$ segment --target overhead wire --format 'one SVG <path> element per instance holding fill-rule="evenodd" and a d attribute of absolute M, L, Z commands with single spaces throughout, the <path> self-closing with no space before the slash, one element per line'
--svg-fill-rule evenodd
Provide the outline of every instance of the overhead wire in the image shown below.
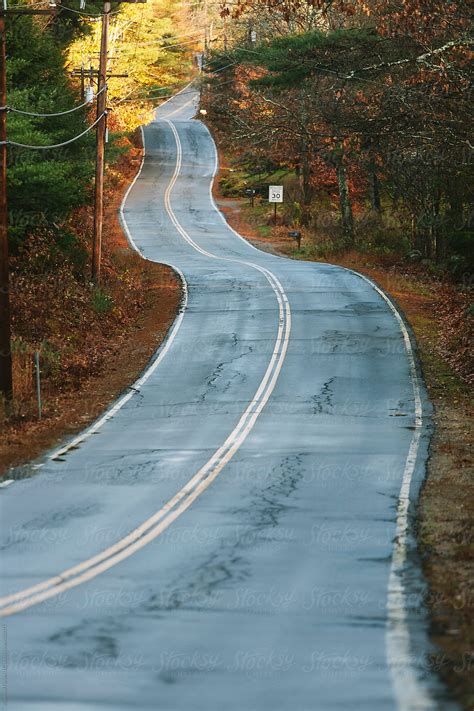
<path fill-rule="evenodd" d="M 140 27 L 137 33 L 137 39 L 134 45 L 134 55 L 135 57 L 138 47 L 154 45 L 157 50 L 165 50 L 176 47 L 186 46 L 199 40 L 193 39 L 184 42 L 166 46 L 157 46 L 157 42 L 165 42 L 172 38 L 160 38 L 155 42 L 143 43 L 138 43 L 138 34 L 140 30 Z M 123 97 L 117 100 L 112 100 L 115 106 L 127 101 L 142 101 L 146 100 L 145 98 L 129 99 L 130 96 L 136 92 L 142 90 L 142 87 L 136 87 Z M 154 91 L 165 91 L 170 88 L 181 85 L 183 82 L 177 82 L 161 89 L 157 89 Z M 190 36 L 195 33 L 188 33 L 181 36 Z M 196 32 L 196 36 L 200 34 L 200 32 Z M 140 21 L 140 25 L 141 27 L 141 19 Z"/>
<path fill-rule="evenodd" d="M 35 145 L 25 144 L 9 140 L 5 141 L 0 141 L 0 145 L 10 145 L 27 149 L 46 150 L 58 148 L 68 145 L 76 141 L 85 135 L 93 129 L 99 122 L 103 117 L 107 115 L 107 111 L 105 111 L 89 126 L 81 133 L 74 137 L 66 141 L 57 144 L 49 145 Z"/>
<path fill-rule="evenodd" d="M 150 96 L 146 96 L 130 98 L 125 98 L 121 99 L 118 103 L 129 102 L 145 102 L 150 101 L 156 99 L 166 99 L 172 97 L 175 93 L 171 93 L 167 95 Z M 184 95 L 195 93 L 196 90 L 190 90 L 188 91 L 178 92 L 179 96 L 186 96 Z"/>
<path fill-rule="evenodd" d="M 138 45 L 138 40 L 140 35 L 143 22 L 144 14 L 144 5 L 141 5 L 141 10 L 139 22 L 136 35 L 136 39 L 134 49 L 132 60 L 132 61 L 135 59 L 137 51 Z"/>
<path fill-rule="evenodd" d="M 200 41 L 197 35 L 196 38 L 185 40 L 181 42 L 169 45 L 161 45 L 156 43 L 161 42 L 166 42 L 167 38 L 158 40 L 155 42 L 147 42 L 138 44 L 141 47 L 147 47 L 149 46 L 154 47 L 159 50 L 164 50 L 176 47 L 186 46 Z"/>
<path fill-rule="evenodd" d="M 159 42 L 172 40 L 179 39 L 187 37 L 191 37 L 202 33 L 203 28 L 202 28 L 198 30 L 193 31 L 195 32 L 185 33 L 180 35 L 176 35 L 168 37 L 167 37 L 162 36 L 155 41 Z"/>
<path fill-rule="evenodd" d="M 123 97 L 116 101 L 115 104 L 118 105 L 127 100 L 128 100 L 131 95 L 141 90 L 143 87 L 136 87 Z M 176 82 L 160 89 L 153 90 L 155 91 L 166 91 L 173 88 L 180 86 L 183 82 Z M 131 101 L 136 100 L 144 100 L 142 99 L 131 99 Z"/>
<path fill-rule="evenodd" d="M 19 5 L 9 5 L 4 9 L 10 10 L 30 8 L 34 8 L 42 6 L 46 5 L 45 4 L 44 0 L 39 2 L 38 2 Z"/>
<path fill-rule="evenodd" d="M 166 95 L 158 94 L 160 95 L 151 95 L 129 98 L 134 93 L 141 90 L 137 88 L 131 91 L 124 97 L 116 101 L 116 106 L 124 102 L 143 102 L 155 99 L 166 98 Z M 212 74 L 216 74 L 228 68 L 237 64 L 235 61 L 228 64 L 213 71 Z M 162 88 L 154 90 L 155 91 L 165 92 L 175 87 L 179 86 L 181 82 L 179 82 Z M 233 80 L 229 80 L 220 83 L 219 87 L 233 82 Z M 181 96 L 187 93 L 191 93 L 192 91 L 179 93 Z M 209 77 L 210 80 L 213 77 Z"/>
<path fill-rule="evenodd" d="M 121 9 L 113 11 L 109 11 L 108 13 L 90 13 L 83 10 L 76 10 L 67 6 L 61 4 L 57 6 L 59 10 L 63 9 L 80 15 L 91 17 L 96 17 L 98 18 L 103 17 L 106 15 L 116 15 L 120 13 Z"/>
<path fill-rule="evenodd" d="M 89 126 L 81 133 L 66 141 L 57 144 L 45 145 L 38 145 L 26 144 L 19 142 L 8 140 L 0 143 L 0 145 L 9 145 L 22 148 L 34 150 L 48 150 L 63 147 L 72 143 L 78 140 L 91 131 L 108 112 L 105 111 Z M 136 97 L 131 99 L 126 97 L 120 100 L 117 104 L 127 101 L 142 102 L 158 99 L 166 99 L 174 95 L 170 92 L 169 96 L 165 95 L 142 97 Z M 15 110 L 19 113 L 28 115 L 46 117 L 60 115 L 64 113 L 69 113 L 82 107 L 81 105 L 65 112 L 60 112 L 56 114 L 38 114 L 31 112 L 24 112 L 20 110 Z M 195 94 L 194 90 L 180 92 L 181 96 L 188 94 Z M 232 83 L 233 80 L 229 80 L 220 84 L 220 86 L 225 84 Z M 164 91 L 177 85 L 173 85 L 162 89 Z M 104 87 L 101 91 L 106 90 Z"/>
<path fill-rule="evenodd" d="M 153 46 L 159 43 L 166 42 L 173 40 L 182 39 L 183 42 L 189 41 L 193 41 L 192 37 L 193 38 L 202 36 L 202 29 L 194 31 L 195 32 L 184 35 L 179 36 L 179 35 L 172 37 L 160 37 L 153 41 L 146 42 L 140 43 L 140 46 Z M 189 40 L 183 39 L 187 37 L 191 38 Z"/>
<path fill-rule="evenodd" d="M 238 63 L 236 62 L 232 62 L 220 68 L 215 70 L 213 70 L 209 73 L 216 74 L 232 66 L 234 66 Z"/>
<path fill-rule="evenodd" d="M 137 39 L 134 49 L 136 55 L 137 46 L 145 46 L 154 45 L 183 37 L 190 37 L 190 39 L 170 45 L 158 46 L 157 49 L 168 49 L 192 44 L 199 40 L 195 39 L 201 34 L 201 29 L 191 33 L 186 33 L 169 37 L 162 37 L 156 42 L 144 43 L 139 45 L 138 40 L 142 24 L 144 12 L 142 8 L 137 35 Z M 106 111 L 81 133 L 66 141 L 57 144 L 47 145 L 34 145 L 8 140 L 4 142 L 0 142 L 0 145 L 9 145 L 22 148 L 36 150 L 48 150 L 62 147 L 70 144 L 78 140 L 92 130 L 107 113 Z M 47 113 L 33 112 L 19 109 L 7 105 L 0 108 L 0 110 L 5 110 L 22 115 L 41 118 L 51 118 L 70 114 L 83 108 L 90 104 L 90 101 L 86 101 L 65 111 Z M 127 98 L 140 89 L 134 89 L 116 103 L 119 104 L 125 101 L 146 101 L 160 98 L 167 99 L 167 94 L 163 95 L 143 97 Z M 120 10 L 107 13 L 100 13 L 96 14 L 83 11 L 79 11 L 61 4 L 58 8 L 81 15 L 92 17 L 102 17 L 107 14 L 112 15 L 118 14 Z M 156 91 L 165 91 L 180 84 L 177 83 Z M 102 92 L 106 90 L 106 84 L 93 98 L 97 98 Z M 221 71 L 225 68 L 221 68 L 215 72 Z M 181 93 L 194 93 L 190 91 Z"/>
<path fill-rule="evenodd" d="M 21 110 L 11 106 L 7 105 L 3 107 L 0 107 L 0 111 L 2 110 L 28 116 L 34 117 L 47 118 L 52 117 L 56 117 L 72 113 L 91 104 L 91 101 L 86 101 L 70 109 L 64 111 L 51 113 L 42 113 L 32 112 Z M 95 95 L 92 100 L 92 101 L 100 95 L 107 88 L 105 84 Z"/>

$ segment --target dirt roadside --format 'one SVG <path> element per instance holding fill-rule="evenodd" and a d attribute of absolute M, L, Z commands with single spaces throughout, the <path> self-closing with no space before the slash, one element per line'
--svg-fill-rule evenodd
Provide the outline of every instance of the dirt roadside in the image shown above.
<path fill-rule="evenodd" d="M 118 218 L 118 210 L 127 188 L 141 165 L 142 151 L 140 147 L 134 147 L 111 169 L 106 193 L 107 208 L 104 221 L 103 240 L 107 258 L 126 260 L 126 267 L 139 272 L 143 290 L 137 318 L 112 332 L 105 340 L 107 356 L 98 368 L 91 368 L 92 375 L 80 381 L 77 387 L 53 394 L 45 417 L 41 420 L 32 419 L 5 427 L 0 442 L 0 473 L 6 478 L 11 467 L 23 464 L 38 456 L 67 437 L 83 429 L 97 418 L 111 402 L 115 400 L 121 392 L 136 380 L 166 336 L 177 314 L 182 294 L 180 280 L 171 268 L 143 260 L 129 245 Z"/>
<path fill-rule="evenodd" d="M 395 267 L 388 269 L 372 256 L 353 252 L 327 260 L 367 275 L 393 297 L 404 313 L 416 336 L 424 376 L 434 410 L 435 431 L 431 442 L 427 476 L 421 493 L 418 510 L 418 538 L 425 576 L 430 587 L 426 602 L 431 612 L 431 636 L 440 651 L 433 660 L 433 666 L 446 682 L 457 700 L 470 711 L 474 708 L 474 595 L 472 584 L 474 577 L 474 485 L 472 450 L 473 414 L 471 388 L 451 367 L 443 348 L 442 334 L 446 324 L 441 307 L 443 291 L 440 285 Z M 217 180 L 214 187 L 214 198 L 231 225 L 260 249 L 284 256 L 308 259 L 297 252 L 294 242 L 282 228 L 266 229 L 264 237 L 252 222 L 252 212 L 247 200 L 221 197 Z"/>

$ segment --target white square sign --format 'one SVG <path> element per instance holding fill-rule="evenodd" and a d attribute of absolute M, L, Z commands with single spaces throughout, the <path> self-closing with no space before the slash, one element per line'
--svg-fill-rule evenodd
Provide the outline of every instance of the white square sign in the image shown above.
<path fill-rule="evenodd" d="M 283 203 L 283 186 L 270 185 L 269 188 L 269 203 Z"/>

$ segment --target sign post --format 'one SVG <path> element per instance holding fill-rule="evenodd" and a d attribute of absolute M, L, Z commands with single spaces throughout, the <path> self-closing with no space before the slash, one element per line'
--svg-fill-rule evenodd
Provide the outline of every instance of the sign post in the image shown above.
<path fill-rule="evenodd" d="M 269 199 L 268 197 L 269 203 L 274 203 L 274 224 L 277 224 L 277 203 L 283 203 L 283 186 L 270 185 L 269 188 Z"/>

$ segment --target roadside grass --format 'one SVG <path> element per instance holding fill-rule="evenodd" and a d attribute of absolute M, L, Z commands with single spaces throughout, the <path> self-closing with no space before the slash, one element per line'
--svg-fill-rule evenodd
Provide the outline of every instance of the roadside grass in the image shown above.
<path fill-rule="evenodd" d="M 263 170 L 256 172 L 249 172 L 249 170 L 243 167 L 228 167 L 220 171 L 223 173 L 219 180 L 219 185 L 221 193 L 224 197 L 242 197 L 245 193 L 245 189 L 250 188 L 255 190 L 262 195 L 266 188 L 270 184 L 279 184 L 285 179 L 292 175 L 294 172 L 284 168 L 279 168 L 272 170 Z"/>
<path fill-rule="evenodd" d="M 267 237 L 271 235 L 271 227 L 269 226 L 258 226 L 257 229 L 261 237 Z"/>

